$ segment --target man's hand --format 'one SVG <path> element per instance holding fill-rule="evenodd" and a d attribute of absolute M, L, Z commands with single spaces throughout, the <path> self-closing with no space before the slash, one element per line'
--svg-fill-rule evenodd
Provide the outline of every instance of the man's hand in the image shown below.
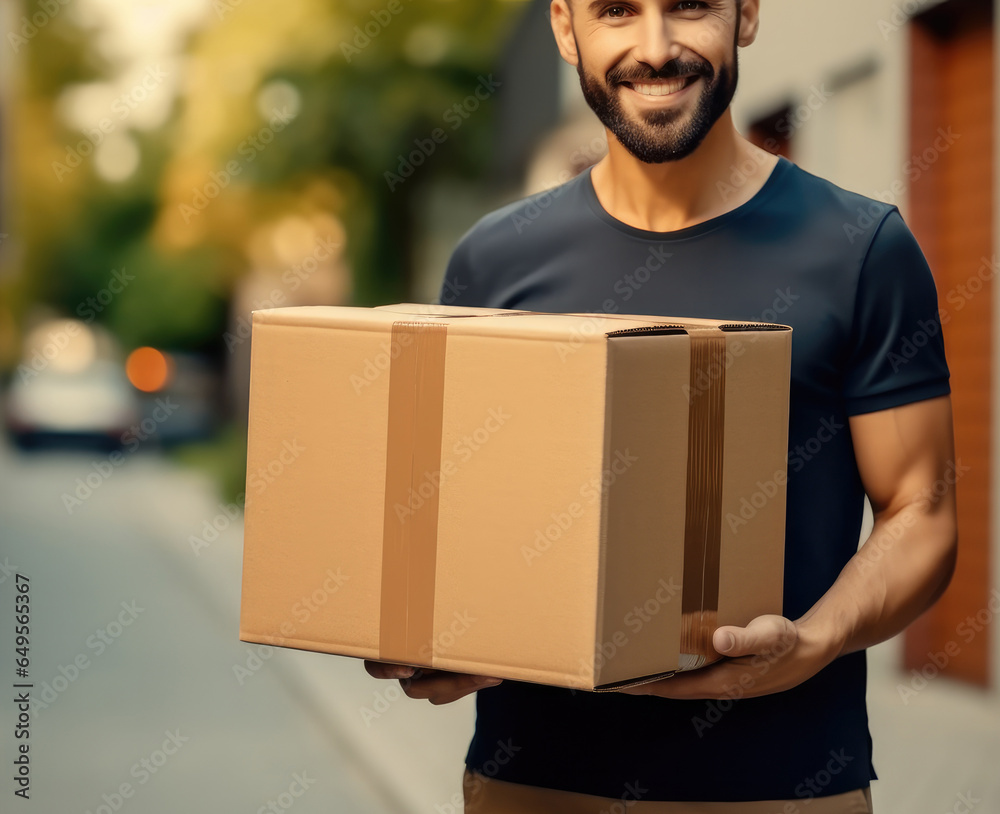
<path fill-rule="evenodd" d="M 501 679 L 382 662 L 364 659 L 365 670 L 373 677 L 383 679 L 398 679 L 405 694 L 411 698 L 428 700 L 435 705 L 450 703 L 479 690 L 501 683 Z"/>
<path fill-rule="evenodd" d="M 713 646 L 729 659 L 704 669 L 620 691 L 674 698 L 733 698 L 757 696 L 789 689 L 811 677 L 838 656 L 862 650 L 898 634 L 936 601 L 951 580 L 957 549 L 955 484 L 965 469 L 954 456 L 951 401 L 947 395 L 849 418 L 859 472 L 875 516 L 872 533 L 832 586 L 805 615 L 794 622 L 779 616 L 760 616 L 743 628 L 726 626 L 714 632 Z"/>
<path fill-rule="evenodd" d="M 841 644 L 822 635 L 812 627 L 805 618 L 797 623 L 778 615 L 765 615 L 752 620 L 746 627 L 724 626 L 716 630 L 713 640 L 714 649 L 728 658 L 716 664 L 662 680 L 620 690 L 625 693 L 679 699 L 716 699 L 754 697 L 782 691 L 798 685 L 818 672 L 836 656 Z"/>

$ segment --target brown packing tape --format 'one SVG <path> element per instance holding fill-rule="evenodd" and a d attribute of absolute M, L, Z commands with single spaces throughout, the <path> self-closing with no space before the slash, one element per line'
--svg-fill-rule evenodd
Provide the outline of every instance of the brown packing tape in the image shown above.
<path fill-rule="evenodd" d="M 386 661 L 432 667 L 434 596 L 438 509 L 438 493 L 426 500 L 418 511 L 409 511 L 411 490 L 417 477 L 440 470 L 447 325 L 434 318 L 464 315 L 426 314 L 392 324 L 392 347 L 401 349 L 390 365 L 383 537 L 379 658 Z M 690 335 L 691 355 L 687 496 L 682 597 L 682 653 L 701 656 L 705 663 L 720 658 L 711 645 L 718 609 L 721 526 L 722 461 L 724 439 L 725 333 L 719 328 L 671 323 L 623 332 L 646 332 L 679 327 Z M 517 312 L 522 315 L 542 314 L 546 312 Z"/>
<path fill-rule="evenodd" d="M 681 648 L 683 653 L 714 661 L 721 658 L 712 646 L 712 637 L 717 624 L 719 590 L 725 409 L 725 370 L 726 336 L 719 328 L 689 329 L 691 344 L 686 522 L 685 526 Z"/>
<path fill-rule="evenodd" d="M 426 472 L 440 471 L 447 324 L 415 321 L 393 323 L 391 347 L 401 349 L 390 365 L 384 510 L 379 658 L 391 662 L 430 666 L 432 655 L 435 565 L 437 540 L 438 500 L 436 491 L 417 511 L 409 511 L 413 480 Z"/>

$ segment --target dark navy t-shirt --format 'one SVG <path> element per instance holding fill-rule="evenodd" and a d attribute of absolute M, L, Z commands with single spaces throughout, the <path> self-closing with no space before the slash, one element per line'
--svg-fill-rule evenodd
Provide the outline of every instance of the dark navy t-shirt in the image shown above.
<path fill-rule="evenodd" d="M 438 298 L 444 304 L 558 312 L 616 313 L 776 322 L 793 327 L 788 464 L 784 616 L 798 619 L 829 589 L 858 547 L 864 498 L 847 417 L 950 393 L 934 280 L 921 251 L 896 208 L 841 189 L 781 158 L 765 185 L 748 203 L 707 222 L 669 233 L 648 232 L 617 221 L 599 203 L 588 171 L 557 188 L 488 214 L 464 236 L 454 253 Z M 590 693 L 509 680 L 478 693 L 476 730 L 465 761 L 469 768 L 506 781 L 630 800 L 721 801 L 788 799 L 837 794 L 867 786 L 874 777 L 867 717 L 865 652 L 840 657 L 813 678 L 788 691 L 759 698 L 719 701 L 681 701 L 619 693 Z"/>

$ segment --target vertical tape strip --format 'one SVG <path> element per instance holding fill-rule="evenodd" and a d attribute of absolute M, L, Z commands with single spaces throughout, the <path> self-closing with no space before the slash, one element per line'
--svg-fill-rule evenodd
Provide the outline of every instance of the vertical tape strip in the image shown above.
<path fill-rule="evenodd" d="M 717 625 L 719 591 L 725 403 L 725 334 L 717 328 L 689 329 L 691 351 L 686 526 L 685 530 L 681 652 L 711 660 L 717 659 L 718 655 L 712 646 L 712 635 Z"/>
<path fill-rule="evenodd" d="M 410 497 L 419 490 L 421 478 L 440 471 L 447 324 L 432 322 L 393 322 L 390 348 L 397 352 L 390 365 L 383 537 L 379 658 L 384 661 L 431 666 L 433 632 L 435 571 L 438 517 L 438 490 L 414 509 Z"/>

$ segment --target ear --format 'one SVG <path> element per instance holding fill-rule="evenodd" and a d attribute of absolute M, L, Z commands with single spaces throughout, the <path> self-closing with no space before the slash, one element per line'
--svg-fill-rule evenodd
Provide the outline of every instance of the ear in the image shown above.
<path fill-rule="evenodd" d="M 550 7 L 550 21 L 557 46 L 562 57 L 566 62 L 575 67 L 580 63 L 573 28 L 572 13 L 568 4 L 574 0 L 552 0 Z"/>
<path fill-rule="evenodd" d="M 738 46 L 745 47 L 753 43 L 756 39 L 759 28 L 759 12 L 760 0 L 743 0 L 741 7 L 740 34 L 738 42 Z"/>

